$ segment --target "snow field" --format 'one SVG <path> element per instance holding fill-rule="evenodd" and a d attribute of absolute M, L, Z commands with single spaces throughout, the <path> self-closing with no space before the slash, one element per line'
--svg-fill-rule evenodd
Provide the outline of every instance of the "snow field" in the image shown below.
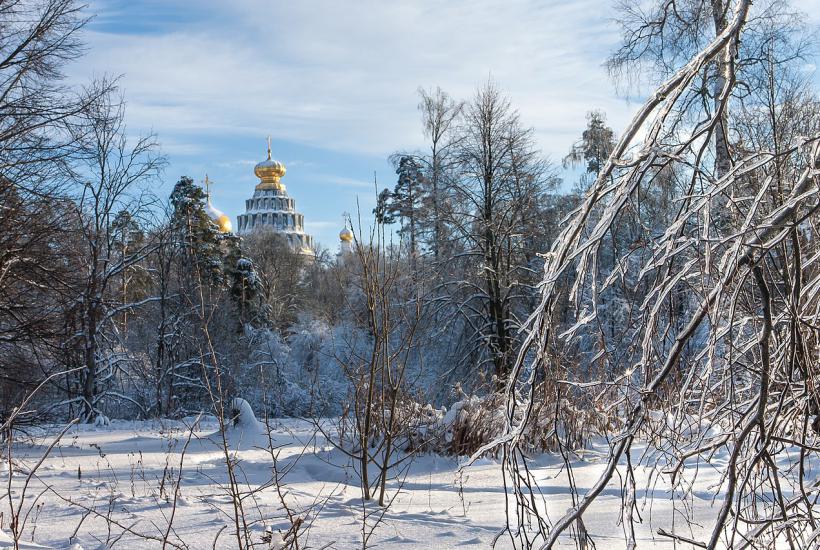
<path fill-rule="evenodd" d="M 107 426 L 78 425 L 68 431 L 36 473 L 28 489 L 22 513 L 31 508 L 21 536 L 26 548 L 121 549 L 159 548 L 167 530 L 170 548 L 235 548 L 237 544 L 222 439 L 215 420 L 207 417 L 190 433 L 180 421 L 112 422 Z M 357 473 L 346 456 L 328 444 L 308 421 L 276 420 L 271 425 L 283 497 L 292 513 L 303 518 L 301 548 L 361 548 L 363 534 L 368 537 L 368 547 L 412 549 L 489 547 L 505 523 L 505 495 L 499 463 L 491 459 L 482 459 L 460 473 L 457 459 L 433 455 L 417 456 L 389 485 L 392 503 L 385 512 L 373 503 L 362 504 Z M 232 425 L 225 434 L 241 491 L 247 533 L 256 548 L 275 548 L 291 525 L 272 480 L 273 461 L 264 424 L 254 421 Z M 702 470 L 697 489 L 687 502 L 677 501 L 674 512 L 668 491 L 652 469 L 638 469 L 638 499 L 643 520 L 637 533 L 639 547 L 676 548 L 669 539 L 653 535 L 659 527 L 689 536 L 703 536 L 704 530 L 683 528 L 686 512 L 707 528 L 719 502 L 713 503 L 709 484 L 718 480 Z M 595 538 L 598 548 L 625 548 L 623 531 L 618 522 L 622 507 L 621 489 L 613 485 L 594 503 L 585 517 L 585 527 Z M 544 454 L 531 462 L 552 519 L 573 506 L 561 458 Z M 11 497 L 16 506 L 27 473 L 40 457 L 55 433 L 52 429 L 14 447 L 15 465 Z M 602 469 L 603 448 L 596 449 L 574 464 L 575 481 L 581 493 L 593 484 Z M 8 499 L 3 499 L 4 531 L 0 547 L 14 547 L 8 528 Z M 509 540 L 502 535 L 496 547 L 510 548 Z M 175 480 L 181 480 L 174 510 Z M 8 469 L 2 472 L 4 487 L 8 482 Z M 575 547 L 568 538 L 561 547 Z"/>

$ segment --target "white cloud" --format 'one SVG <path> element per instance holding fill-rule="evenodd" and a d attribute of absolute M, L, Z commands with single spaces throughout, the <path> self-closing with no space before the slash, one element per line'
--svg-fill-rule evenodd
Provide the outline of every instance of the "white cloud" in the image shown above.
<path fill-rule="evenodd" d="M 300 145 L 280 154 L 299 158 L 288 163 L 288 185 L 308 219 L 331 219 L 338 211 L 355 211 L 358 196 L 371 209 L 374 195 L 368 174 L 378 168 L 381 188 L 394 177 L 385 159 L 391 152 L 419 147 L 423 140 L 417 110 L 417 88 L 440 86 L 456 98 L 470 99 L 478 85 L 492 76 L 520 111 L 523 123 L 533 127 L 540 147 L 557 163 L 584 129 L 586 111 L 603 108 L 617 133 L 639 106 L 620 100 L 602 64 L 619 39 L 609 0 L 448 0 L 415 0 L 411 2 L 312 0 L 293 2 L 200 0 L 195 6 L 184 0 L 148 0 L 139 3 L 99 0 L 91 8 L 101 16 L 87 34 L 89 54 L 71 70 L 70 78 L 83 81 L 100 72 L 123 74 L 130 128 L 155 130 L 173 165 L 173 176 L 185 172 L 201 178 L 207 170 L 224 185 L 216 189 L 223 209 L 234 214 L 244 210 L 244 199 L 255 181 L 249 166 L 264 157 L 263 138 L 270 133 L 277 141 Z M 817 25 L 820 0 L 797 0 L 797 7 L 808 12 L 810 24 Z M 315 222 L 310 226 L 320 240 L 335 243 L 335 228 Z M 258 149 L 246 150 L 249 142 L 258 143 Z M 331 201 L 326 190 L 338 187 Z"/>
<path fill-rule="evenodd" d="M 226 168 L 235 167 L 244 167 L 255 166 L 260 160 L 246 159 L 241 159 L 225 162 L 221 162 L 217 163 L 217 166 Z"/>
<path fill-rule="evenodd" d="M 374 189 L 374 185 L 373 181 L 367 181 L 363 179 L 353 178 L 342 176 L 335 176 L 330 175 L 326 176 L 320 176 L 314 179 L 314 183 L 337 185 L 337 186 Z"/>
<path fill-rule="evenodd" d="M 164 32 L 138 33 L 89 32 L 90 54 L 74 74 L 82 78 L 87 67 L 122 74 L 129 101 L 129 120 L 140 127 L 155 127 L 162 138 L 169 133 L 216 135 L 265 135 L 271 132 L 275 138 L 338 151 L 384 155 L 398 149 L 415 147 L 421 139 L 417 110 L 416 88 L 440 85 L 456 97 L 469 97 L 490 74 L 510 95 L 526 123 L 535 126 L 544 150 L 555 154 L 565 150 L 582 127 L 586 110 L 605 107 L 617 121 L 624 118 L 625 105 L 616 99 L 600 62 L 617 37 L 595 0 L 573 2 L 521 0 L 502 3 L 469 1 L 396 3 L 392 2 L 288 2 L 246 1 L 227 4 L 213 1 L 200 3 L 198 10 L 213 16 L 173 27 Z M 105 14 L 106 2 L 95 7 Z"/>
<path fill-rule="evenodd" d="M 325 221 L 319 220 L 315 221 L 305 220 L 305 227 L 308 232 L 320 230 L 330 229 L 332 230 L 337 228 L 341 229 L 343 226 L 343 221 L 340 215 L 340 219 L 337 221 Z"/>

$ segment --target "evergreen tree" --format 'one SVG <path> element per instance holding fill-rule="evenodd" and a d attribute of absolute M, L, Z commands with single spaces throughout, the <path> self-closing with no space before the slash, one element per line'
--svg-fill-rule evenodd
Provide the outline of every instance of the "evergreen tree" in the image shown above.
<path fill-rule="evenodd" d="M 171 226 L 177 237 L 177 245 L 182 247 L 184 256 L 188 259 L 190 268 L 198 268 L 202 281 L 217 284 L 224 283 L 223 256 L 220 246 L 221 238 L 218 228 L 210 219 L 205 211 L 206 197 L 204 190 L 195 184 L 191 178 L 183 176 L 175 186 L 171 196 L 173 211 Z"/>
<path fill-rule="evenodd" d="M 128 210 L 122 210 L 115 216 L 112 227 L 113 248 L 116 252 L 118 262 L 127 262 L 128 257 L 133 251 L 143 249 L 146 244 L 146 238 L 139 223 Z M 136 262 L 121 270 L 118 283 L 119 288 L 114 291 L 120 295 L 120 299 L 123 304 L 136 301 L 146 297 L 151 283 L 150 276 L 139 262 Z M 123 334 L 127 334 L 129 310 L 125 309 L 122 313 L 120 320 Z"/>
<path fill-rule="evenodd" d="M 377 196 L 377 204 L 373 211 L 377 223 L 382 224 L 389 225 L 395 222 L 395 218 L 392 206 L 392 193 L 388 188 L 384 188 Z"/>
<path fill-rule="evenodd" d="M 231 235 L 224 238 L 227 251 L 224 267 L 232 301 L 237 310 L 237 314 L 240 330 L 246 324 L 266 324 L 268 319 L 261 301 L 261 279 L 257 273 L 254 263 L 244 252 L 239 238 Z"/>
<path fill-rule="evenodd" d="M 402 155 L 394 159 L 398 180 L 392 192 L 385 188 L 378 196 L 376 209 L 373 210 L 378 223 L 385 224 L 393 224 L 397 219 L 401 222 L 400 234 L 408 238 L 408 245 L 411 255 L 415 256 L 418 251 L 418 232 L 422 214 L 422 208 L 424 196 L 424 179 L 420 165 L 414 157 L 407 155 Z"/>
<path fill-rule="evenodd" d="M 614 133 L 612 129 L 606 125 L 606 117 L 604 113 L 598 110 L 587 113 L 587 126 L 582 134 L 582 138 L 574 144 L 569 154 L 564 159 L 564 166 L 574 166 L 585 165 L 585 172 L 582 176 L 576 188 L 576 192 L 581 193 L 585 192 L 597 177 L 611 153 L 615 145 Z"/>
<path fill-rule="evenodd" d="M 190 261 L 189 267 L 197 266 L 203 282 L 226 288 L 236 309 L 239 329 L 246 323 L 264 321 L 265 316 L 259 304 L 260 279 L 257 274 L 253 262 L 243 251 L 240 238 L 230 233 L 224 235 L 205 212 L 206 195 L 202 188 L 194 184 L 192 178 L 182 177 L 176 185 L 171 196 L 171 202 L 174 208 L 172 225 L 177 234 L 178 244 L 183 246 Z"/>

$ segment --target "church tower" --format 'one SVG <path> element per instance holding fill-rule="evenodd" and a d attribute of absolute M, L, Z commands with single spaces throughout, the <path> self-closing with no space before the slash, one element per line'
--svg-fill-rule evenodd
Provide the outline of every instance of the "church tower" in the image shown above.
<path fill-rule="evenodd" d="M 294 199 L 290 198 L 281 179 L 286 173 L 285 165 L 271 158 L 270 137 L 268 139 L 267 159 L 257 164 L 254 171 L 259 180 L 252 197 L 246 201 L 246 212 L 238 216 L 237 234 L 244 235 L 265 228 L 283 236 L 294 250 L 306 255 L 314 256 L 313 238 L 304 232 L 304 216 L 296 211 Z"/>
<path fill-rule="evenodd" d="M 344 227 L 339 234 L 340 246 L 339 255 L 342 259 L 347 256 L 353 252 L 353 248 L 354 234 L 348 227 Z"/>

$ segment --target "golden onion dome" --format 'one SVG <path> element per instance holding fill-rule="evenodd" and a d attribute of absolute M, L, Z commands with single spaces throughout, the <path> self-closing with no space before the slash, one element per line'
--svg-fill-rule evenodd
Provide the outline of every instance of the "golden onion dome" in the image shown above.
<path fill-rule="evenodd" d="M 339 234 L 339 237 L 340 241 L 349 243 L 353 241 L 354 237 L 353 233 L 349 228 L 345 227 Z"/>
<path fill-rule="evenodd" d="M 211 205 L 209 200 L 205 210 L 210 220 L 218 226 L 220 232 L 224 233 L 228 233 L 232 231 L 232 224 L 230 218 L 225 214 Z"/>
<path fill-rule="evenodd" d="M 279 180 L 285 175 L 286 171 L 284 164 L 271 158 L 270 137 L 268 141 L 267 159 L 256 164 L 254 171 L 255 175 L 260 179 L 260 183 L 255 187 L 258 189 L 273 189 L 284 190 L 284 186 Z"/>

